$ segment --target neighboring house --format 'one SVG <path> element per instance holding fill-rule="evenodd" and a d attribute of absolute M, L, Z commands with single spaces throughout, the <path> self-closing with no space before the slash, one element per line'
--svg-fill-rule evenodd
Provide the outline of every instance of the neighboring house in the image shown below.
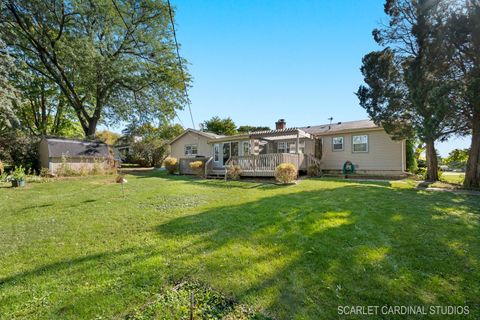
<path fill-rule="evenodd" d="M 99 167 L 103 169 L 110 169 L 116 166 L 118 162 L 109 146 L 104 143 L 96 141 L 88 141 L 60 138 L 52 138 L 46 137 L 41 140 L 39 147 L 40 164 L 42 168 L 47 168 L 52 174 L 56 174 L 59 169 L 63 166 L 67 166 L 69 170 L 78 171 L 91 171 Z"/>
<path fill-rule="evenodd" d="M 131 137 L 127 136 L 121 136 L 117 141 L 114 146 L 114 153 L 117 154 L 120 159 L 124 162 L 129 161 L 129 157 L 132 153 L 133 148 L 132 145 L 132 140 L 134 144 L 135 143 L 138 142 L 142 140 L 142 136 L 133 136 L 133 140 Z"/>
<path fill-rule="evenodd" d="M 287 128 L 285 120 L 281 118 L 276 124 L 276 130 L 253 132 L 231 136 L 220 136 L 209 133 L 188 129 L 178 137 L 171 141 L 171 156 L 180 159 L 180 173 L 190 173 L 188 163 L 192 161 L 204 161 L 205 174 L 223 174 L 227 165 L 240 165 L 244 176 L 273 176 L 276 166 L 281 163 L 285 162 L 294 164 L 299 171 L 306 171 L 309 166 L 314 165 L 318 166 L 325 172 L 340 173 L 346 161 L 353 162 L 357 173 L 385 175 L 402 175 L 405 170 L 405 141 L 395 141 L 380 127 L 368 120 L 356 121 L 298 128 Z"/>

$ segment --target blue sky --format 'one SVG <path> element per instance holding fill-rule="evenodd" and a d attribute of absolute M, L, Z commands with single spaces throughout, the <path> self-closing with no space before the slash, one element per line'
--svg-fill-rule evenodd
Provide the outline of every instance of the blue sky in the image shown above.
<path fill-rule="evenodd" d="M 196 126 L 201 122 L 214 116 L 231 117 L 237 125 L 267 125 L 273 127 L 276 119 L 285 118 L 288 126 L 302 126 L 326 123 L 331 116 L 337 121 L 368 119 L 366 112 L 359 106 L 357 98 L 354 94 L 362 82 L 362 77 L 359 69 L 363 55 L 378 48 L 371 35 L 371 31 L 385 18 L 383 11 L 383 1 L 364 0 L 360 1 L 290 0 L 170 0 L 176 11 L 177 38 L 181 44 L 180 54 L 189 61 L 189 71 L 193 77 L 193 86 L 189 93 L 192 103 L 192 110 Z M 469 139 L 457 139 L 437 146 L 443 156 L 455 147 L 468 147 Z M 190 127 L 191 123 L 187 110 L 178 113 L 184 125 Z"/>

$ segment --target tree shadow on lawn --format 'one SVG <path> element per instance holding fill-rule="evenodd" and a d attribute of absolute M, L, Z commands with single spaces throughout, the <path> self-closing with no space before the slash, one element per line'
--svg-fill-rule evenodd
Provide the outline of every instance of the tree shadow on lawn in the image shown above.
<path fill-rule="evenodd" d="M 299 192 L 271 197 L 233 207 L 225 206 L 194 215 L 181 217 L 159 226 L 157 230 L 161 237 L 177 245 L 179 256 L 174 263 L 181 269 L 237 297 L 240 301 L 266 307 L 268 313 L 279 318 L 296 318 L 329 319 L 337 317 L 337 305 L 469 305 L 472 318 L 480 317 L 480 299 L 478 295 L 480 288 L 479 259 L 479 203 L 475 198 L 396 189 L 378 186 L 349 185 L 337 189 Z"/>
<path fill-rule="evenodd" d="M 193 175 L 171 175 L 165 172 L 161 171 L 155 171 L 157 172 L 143 173 L 132 173 L 130 174 L 140 179 L 151 178 L 159 178 L 166 179 L 170 181 L 177 181 L 189 183 L 196 185 L 207 187 L 218 188 L 229 188 L 252 189 L 258 188 L 259 189 L 269 189 L 278 188 L 278 186 L 274 184 L 273 178 L 246 179 L 242 179 L 237 181 L 231 180 L 225 181 L 222 179 L 207 179 Z"/>
<path fill-rule="evenodd" d="M 337 305 L 413 305 L 426 304 L 449 305 L 469 305 L 472 319 L 480 317 L 479 230 L 479 203 L 475 197 L 427 193 L 422 191 L 393 189 L 385 186 L 353 184 L 336 188 L 282 194 L 235 206 L 217 207 L 197 214 L 175 218 L 155 227 L 155 236 L 144 246 L 94 254 L 44 265 L 0 279 L 3 309 L 16 316 L 61 317 L 86 317 L 118 315 L 148 301 L 161 287 L 186 278 L 197 279 L 243 303 L 251 304 L 280 319 L 293 318 L 328 319 L 337 318 Z M 21 313 L 11 311 L 9 305 L 19 305 Z"/>

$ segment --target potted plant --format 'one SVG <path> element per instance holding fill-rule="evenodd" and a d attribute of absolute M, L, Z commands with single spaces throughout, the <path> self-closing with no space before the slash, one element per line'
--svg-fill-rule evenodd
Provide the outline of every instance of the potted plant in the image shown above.
<path fill-rule="evenodd" d="M 25 177 L 26 179 L 25 169 L 21 166 L 17 167 L 16 165 L 15 168 L 10 177 L 10 181 L 12 182 L 12 187 L 24 187 L 26 183 Z"/>

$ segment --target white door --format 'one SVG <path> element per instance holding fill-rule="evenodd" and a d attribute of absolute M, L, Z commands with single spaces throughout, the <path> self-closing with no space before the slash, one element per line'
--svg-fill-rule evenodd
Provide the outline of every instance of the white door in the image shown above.
<path fill-rule="evenodd" d="M 220 145 L 218 144 L 214 144 L 213 147 L 213 160 L 215 165 L 219 166 L 220 164 Z"/>

